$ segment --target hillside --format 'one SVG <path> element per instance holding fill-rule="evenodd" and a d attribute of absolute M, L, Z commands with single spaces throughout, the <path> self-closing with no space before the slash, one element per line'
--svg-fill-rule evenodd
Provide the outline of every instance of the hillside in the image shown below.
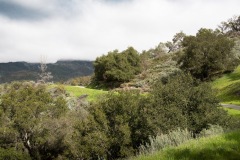
<path fill-rule="evenodd" d="M 240 104 L 240 66 L 238 66 L 234 71 L 234 72 L 227 74 L 224 75 L 218 79 L 215 80 L 212 84 L 213 88 L 216 89 L 217 95 L 217 96 L 222 103 L 233 104 Z"/>
<path fill-rule="evenodd" d="M 47 64 L 47 70 L 52 73 L 54 82 L 65 81 L 71 78 L 82 76 L 85 76 L 90 75 L 94 72 L 92 61 L 81 61 L 75 60 L 69 61 L 71 60 L 67 61 L 58 61 L 54 63 Z M 11 82 L 11 81 L 30 80 L 37 80 L 39 71 L 39 63 L 16 62 L 15 62 L 11 62 L 7 63 L 0 63 L 0 83 Z"/>
<path fill-rule="evenodd" d="M 168 159 L 175 160 L 193 160 L 191 159 L 197 160 L 210 159 L 214 160 L 235 159 L 239 159 L 240 155 L 240 131 L 236 131 L 231 133 L 216 136 L 194 140 L 187 142 L 177 147 L 173 147 L 167 148 L 162 151 L 157 152 L 151 155 L 141 156 L 137 157 L 132 160 L 170 160 Z"/>
<path fill-rule="evenodd" d="M 198 160 L 203 159 L 211 159 L 215 160 L 224 159 L 239 159 L 240 155 L 240 149 L 239 151 L 240 145 L 240 130 L 228 133 L 216 136 L 213 136 L 205 138 L 195 139 L 187 141 L 180 145 L 176 147 L 168 147 L 160 151 L 155 152 L 145 155 L 141 155 L 134 158 L 129 158 L 132 160 L 169 160 L 167 159 L 176 160 L 180 160 L 182 159 L 187 160 L 194 159 Z M 224 75 L 212 82 L 212 87 L 216 90 L 217 96 L 222 103 L 231 104 L 235 104 L 240 105 L 240 65 L 233 72 Z M 228 114 L 236 118 L 239 118 L 240 112 L 239 110 L 229 108 L 225 108 Z"/>

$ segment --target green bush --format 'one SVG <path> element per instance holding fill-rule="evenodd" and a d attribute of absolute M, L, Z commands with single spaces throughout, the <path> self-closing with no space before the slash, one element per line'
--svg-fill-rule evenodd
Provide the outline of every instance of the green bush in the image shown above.
<path fill-rule="evenodd" d="M 148 142 L 149 135 L 153 135 L 155 128 L 149 119 L 149 115 L 152 113 L 148 109 L 149 102 L 147 96 L 140 95 L 140 93 L 136 91 L 131 91 L 127 92 L 111 92 L 101 99 L 100 102 L 94 104 L 91 108 L 91 112 L 94 116 L 96 121 L 102 126 L 107 123 L 107 128 L 105 131 L 109 141 L 108 155 L 108 159 L 124 158 L 133 155 L 137 150 L 140 144 L 144 142 Z"/>
<path fill-rule="evenodd" d="M 65 84 L 75 86 L 86 86 L 90 85 L 92 77 L 90 76 L 83 76 L 81 77 L 76 77 L 71 79 L 66 82 L 65 83 Z"/>
<path fill-rule="evenodd" d="M 204 129 L 208 129 L 210 124 L 216 124 L 226 126 L 230 123 L 227 113 L 219 107 L 219 103 L 209 85 L 205 83 L 199 83 L 193 79 L 190 75 L 186 75 L 182 73 L 170 76 L 156 82 L 149 94 L 141 95 L 138 91 L 118 92 L 110 92 L 90 107 L 90 113 L 94 118 L 97 123 L 105 128 L 103 131 L 107 137 L 109 145 L 108 148 L 107 158 L 110 159 L 122 158 L 130 156 L 137 152 L 141 144 L 150 144 L 150 150 L 170 145 L 177 145 L 188 139 L 190 139 L 192 136 L 197 137 L 200 132 Z M 168 139 L 163 136 L 159 136 L 170 132 L 176 128 L 179 128 L 178 132 L 171 132 L 171 136 L 167 135 Z M 162 143 L 156 144 L 151 144 L 151 141 L 156 138 Z M 185 132 L 180 129 L 186 129 Z"/>
<path fill-rule="evenodd" d="M 155 152 L 163 149 L 164 148 L 172 146 L 177 146 L 193 138 L 192 134 L 186 129 L 182 130 L 178 128 L 177 130 L 171 131 L 170 132 L 166 134 L 162 134 L 158 135 L 155 137 L 149 137 L 150 141 L 150 142 L 144 145 L 141 145 L 139 150 L 139 154 L 147 154 Z"/>
<path fill-rule="evenodd" d="M 95 73 L 94 71 L 95 75 L 94 81 L 97 83 L 101 83 L 102 82 L 109 85 L 116 86 L 123 82 L 126 82 L 133 78 L 133 76 L 139 73 L 140 71 L 140 57 L 138 53 L 134 48 L 130 47 L 128 49 L 120 53 L 116 50 L 100 57 L 98 57 L 94 63 Z"/>
<path fill-rule="evenodd" d="M 30 156 L 26 153 L 21 152 L 23 151 L 18 151 L 14 148 L 7 148 L 9 149 L 0 148 L 0 159 L 3 160 L 31 160 Z"/>
<path fill-rule="evenodd" d="M 92 115 L 90 115 L 88 111 L 79 110 L 72 114 L 72 117 L 78 118 L 75 120 L 74 127 L 74 133 L 72 134 L 70 148 L 70 157 L 68 154 L 68 158 L 73 159 L 106 159 L 108 154 L 109 140 L 105 132 L 106 129 L 107 131 L 107 125 L 102 120 L 103 124 L 102 125 L 96 122 Z M 101 117 L 101 115 L 98 116 Z"/>
<path fill-rule="evenodd" d="M 215 93 L 207 83 L 199 83 L 194 80 L 190 75 L 180 73 L 166 78 L 163 82 L 159 80 L 153 87 L 152 93 L 152 98 L 154 109 L 153 116 L 155 116 L 155 123 L 159 128 L 159 133 L 166 133 L 171 130 L 177 127 L 186 128 L 194 134 L 200 133 L 203 129 L 208 127 L 209 124 L 213 124 L 226 125 L 229 123 L 229 118 L 226 112 L 220 106 L 219 102 L 215 96 Z"/>
<path fill-rule="evenodd" d="M 209 127 L 204 129 L 200 132 L 198 136 L 201 137 L 206 137 L 216 135 L 225 133 L 224 132 L 224 131 L 223 127 L 222 127 L 218 125 L 209 125 Z"/>
<path fill-rule="evenodd" d="M 1 124 L 0 129 L 1 140 L 0 147 L 7 147 L 5 148 L 13 147 L 17 148 L 21 145 L 22 150 L 27 150 L 32 159 L 51 159 L 56 157 L 63 152 L 66 146 L 63 142 L 66 134 L 62 130 L 65 124 L 64 121 L 61 121 L 61 117 L 64 116 L 68 109 L 67 108 L 65 100 L 59 96 L 52 96 L 46 89 L 44 85 L 40 85 L 33 83 L 26 82 L 22 83 L 13 83 L 6 87 L 3 94 L 0 98 L 1 99 L 0 110 L 1 115 L 0 124 Z"/>

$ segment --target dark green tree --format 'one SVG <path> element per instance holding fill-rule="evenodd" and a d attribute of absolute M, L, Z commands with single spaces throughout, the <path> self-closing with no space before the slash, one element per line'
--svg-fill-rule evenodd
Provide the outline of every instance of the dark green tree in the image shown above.
<path fill-rule="evenodd" d="M 221 25 L 218 26 L 218 29 L 223 33 L 228 35 L 232 37 L 233 35 L 233 37 L 238 36 L 240 36 L 240 16 L 233 16 L 233 17 L 224 22 L 221 22 Z"/>
<path fill-rule="evenodd" d="M 108 83 L 119 84 L 123 82 L 126 82 L 133 78 L 134 76 L 140 72 L 140 57 L 138 53 L 134 48 L 130 47 L 128 49 L 120 53 L 116 50 L 100 57 L 98 57 L 94 63 L 95 71 L 95 81 L 99 82 Z"/>
<path fill-rule="evenodd" d="M 97 103 L 92 106 L 91 112 L 94 117 L 96 122 L 97 122 L 102 126 L 106 126 L 105 132 L 108 138 L 109 145 L 108 149 L 108 154 L 107 159 L 113 159 L 122 158 L 134 155 L 137 151 L 140 144 L 148 142 L 149 135 L 154 135 L 156 127 L 154 127 L 150 120 L 151 112 L 149 111 L 150 107 L 147 105 L 150 105 L 148 97 L 142 95 L 138 92 L 132 91 L 126 92 L 111 92 L 108 94 Z"/>
<path fill-rule="evenodd" d="M 182 47 L 182 43 L 185 36 L 186 38 L 186 34 L 181 31 L 181 32 L 175 34 L 172 40 L 172 42 L 169 41 L 165 43 L 165 45 L 168 49 L 168 53 L 173 52 L 179 51 Z"/>
<path fill-rule="evenodd" d="M 60 118 L 66 113 L 67 109 L 66 103 L 64 99 L 60 97 L 52 97 L 50 93 L 47 92 L 44 86 L 30 83 L 14 83 L 7 87 L 1 97 L 0 111 L 1 121 L 0 134 L 4 139 L 0 142 L 1 147 L 9 148 L 12 147 L 16 148 L 18 150 L 27 150 L 32 159 L 51 159 L 55 158 L 59 155 L 64 152 L 66 146 L 63 142 L 66 134 L 63 129 L 64 125 L 67 125 Z"/>
<path fill-rule="evenodd" d="M 71 111 L 69 115 L 69 120 L 70 118 L 73 123 L 74 121 L 73 128 L 74 126 L 73 134 L 71 135 L 69 152 L 68 159 L 106 159 L 109 151 L 108 152 L 109 146 L 109 140 L 106 134 L 106 132 L 108 128 L 107 123 L 105 117 L 102 113 L 102 112 L 96 109 L 94 113 L 98 115 L 98 119 L 94 119 L 94 117 L 89 110 L 90 108 L 86 106 L 78 106 L 76 110 Z"/>
<path fill-rule="evenodd" d="M 234 45 L 234 42 L 224 35 L 219 32 L 208 29 L 200 29 L 196 35 L 197 36 L 188 36 L 184 38 L 182 44 L 184 48 L 184 52 L 179 61 L 180 67 L 183 71 L 189 72 L 195 77 L 202 80 L 207 80 L 217 75 L 228 71 L 232 71 L 238 64 L 239 60 L 237 56 L 231 51 Z"/>
<path fill-rule="evenodd" d="M 39 77 L 38 82 L 41 83 L 45 83 L 52 79 L 53 79 L 52 73 L 47 71 L 47 69 L 46 58 L 43 58 L 42 56 L 39 68 L 40 72 L 38 75 Z"/>
<path fill-rule="evenodd" d="M 179 127 L 184 129 L 186 128 L 195 134 L 199 133 L 202 129 L 207 128 L 209 124 L 227 125 L 229 118 L 224 110 L 220 108 L 219 102 L 215 96 L 215 93 L 207 83 L 198 83 L 188 74 L 177 73 L 177 74 L 160 81 L 156 82 L 151 93 L 153 102 L 152 101 L 153 109 L 152 115 L 153 117 L 153 123 L 159 127 L 159 132 L 166 133 Z"/>

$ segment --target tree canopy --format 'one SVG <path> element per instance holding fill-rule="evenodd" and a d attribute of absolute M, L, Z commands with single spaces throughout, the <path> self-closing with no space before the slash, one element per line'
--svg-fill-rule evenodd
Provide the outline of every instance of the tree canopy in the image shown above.
<path fill-rule="evenodd" d="M 160 131 L 159 132 L 167 133 L 169 131 L 173 130 L 177 127 L 186 128 L 194 134 L 198 134 L 202 129 L 207 128 L 209 124 L 213 124 L 224 125 L 228 123 L 228 119 L 227 114 L 222 108 L 220 108 L 218 99 L 215 96 L 215 94 L 210 85 L 204 82 L 200 83 L 193 78 L 190 74 L 177 73 L 168 77 L 168 78 L 157 81 L 153 87 L 151 94 L 152 98 L 152 102 L 153 110 L 152 114 L 153 118 L 153 123 L 157 125 Z"/>
<path fill-rule="evenodd" d="M 61 132 L 64 126 L 61 122 L 60 118 L 67 110 L 66 101 L 61 97 L 57 97 L 53 98 L 50 93 L 46 92 L 45 86 L 36 86 L 30 83 L 14 83 L 8 87 L 4 93 L 1 97 L 0 112 L 0 125 L 1 123 L 0 132 L 1 138 L 0 147 L 6 148 L 13 147 L 20 151 L 26 149 L 33 160 L 34 159 L 52 159 L 62 153 L 65 147 L 64 143 L 60 143 L 64 140 L 65 134 Z"/>
<path fill-rule="evenodd" d="M 214 31 L 210 29 L 201 28 L 195 36 L 186 36 L 183 40 L 182 44 L 184 48 L 183 54 L 180 59 L 178 63 L 180 64 L 180 68 L 185 71 L 189 72 L 195 77 L 202 80 L 210 79 L 217 74 L 220 74 L 228 71 L 232 71 L 238 64 L 238 57 L 231 51 L 234 46 L 234 41 L 229 39 L 227 36 L 217 31 Z"/>
<path fill-rule="evenodd" d="M 219 30 L 223 33 L 227 34 L 231 36 L 239 36 L 240 34 L 240 16 L 233 16 L 233 17 L 224 22 L 221 23 L 218 27 Z"/>
<path fill-rule="evenodd" d="M 110 52 L 106 55 L 104 55 L 100 57 L 98 57 L 94 63 L 95 71 L 95 80 L 99 82 L 99 81 L 111 83 L 117 83 L 126 82 L 130 80 L 135 75 L 140 72 L 140 57 L 138 53 L 133 47 L 129 47 L 128 49 L 120 53 L 117 50 Z"/>

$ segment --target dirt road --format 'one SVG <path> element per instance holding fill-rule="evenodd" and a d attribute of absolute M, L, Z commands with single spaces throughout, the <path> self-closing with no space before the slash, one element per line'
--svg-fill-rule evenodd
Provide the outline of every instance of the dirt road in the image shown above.
<path fill-rule="evenodd" d="M 240 106 L 239 105 L 229 104 L 221 104 L 222 106 L 226 108 L 230 108 L 238 110 L 240 110 Z"/>

